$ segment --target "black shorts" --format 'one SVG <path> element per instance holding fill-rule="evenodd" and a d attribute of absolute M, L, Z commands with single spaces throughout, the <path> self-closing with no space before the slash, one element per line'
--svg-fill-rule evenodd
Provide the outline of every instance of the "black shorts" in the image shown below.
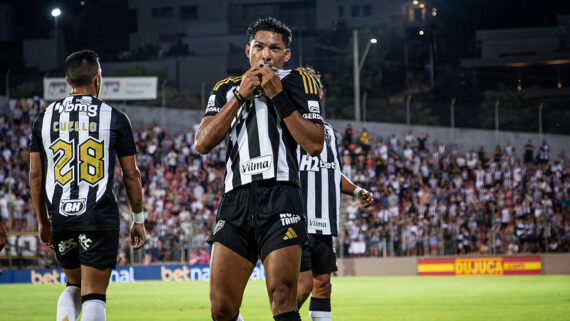
<path fill-rule="evenodd" d="M 312 270 L 314 275 L 323 274 L 327 274 L 338 271 L 336 260 L 336 256 L 332 244 L 332 236 L 328 235 L 310 234 L 308 246 L 303 250 L 301 262 L 300 272 L 310 271 Z"/>
<path fill-rule="evenodd" d="M 262 261 L 274 250 L 293 245 L 306 243 L 308 239 L 300 188 L 296 185 L 268 180 L 251 183 L 237 188 L 223 195 L 218 210 L 216 218 L 217 222 L 212 235 L 208 239 L 208 243 L 218 242 L 255 264 L 259 257 Z"/>
<path fill-rule="evenodd" d="M 119 230 L 103 230 L 101 231 L 77 231 L 53 232 L 53 238 L 54 250 L 58 261 L 62 268 L 69 269 L 73 269 L 78 268 L 82 265 L 88 266 L 100 269 L 115 268 L 119 245 Z"/>

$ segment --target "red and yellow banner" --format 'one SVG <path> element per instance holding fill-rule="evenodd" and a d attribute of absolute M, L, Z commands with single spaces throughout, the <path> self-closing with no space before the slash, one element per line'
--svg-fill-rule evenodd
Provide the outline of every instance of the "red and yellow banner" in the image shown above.
<path fill-rule="evenodd" d="M 423 276 L 439 276 L 462 275 L 520 275 L 541 274 L 541 261 L 539 256 L 533 257 L 494 257 L 472 258 L 429 259 L 418 259 L 418 275 Z"/>

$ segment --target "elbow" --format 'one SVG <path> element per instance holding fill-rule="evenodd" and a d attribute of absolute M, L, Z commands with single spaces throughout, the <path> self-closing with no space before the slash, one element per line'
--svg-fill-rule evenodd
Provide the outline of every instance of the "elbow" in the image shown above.
<path fill-rule="evenodd" d="M 42 174 L 41 171 L 31 169 L 29 175 L 29 179 L 30 185 L 34 185 L 38 183 L 41 183 L 42 178 Z"/>
<path fill-rule="evenodd" d="M 139 170 L 137 169 L 139 168 L 134 168 L 134 169 L 124 172 L 123 173 L 124 179 L 137 181 L 141 179 L 141 175 Z"/>
<path fill-rule="evenodd" d="M 212 148 L 206 145 L 206 144 L 202 138 L 197 138 L 194 144 L 194 147 L 197 152 L 204 155 L 204 154 L 208 154 L 211 150 Z"/>
<path fill-rule="evenodd" d="M 322 141 L 321 142 L 313 144 L 311 146 L 307 151 L 308 154 L 313 157 L 318 156 L 322 151 L 324 145 Z"/>
<path fill-rule="evenodd" d="M 195 150 L 199 153 L 202 154 L 208 154 L 210 150 L 200 141 L 196 141 L 194 145 Z"/>

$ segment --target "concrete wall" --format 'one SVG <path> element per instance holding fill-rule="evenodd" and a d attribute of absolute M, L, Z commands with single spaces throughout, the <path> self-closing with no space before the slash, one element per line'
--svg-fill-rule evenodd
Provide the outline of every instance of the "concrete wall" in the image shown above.
<path fill-rule="evenodd" d="M 543 272 L 543 274 L 570 274 L 570 253 L 557 253 L 555 254 L 545 254 L 541 255 L 541 261 Z"/>
<path fill-rule="evenodd" d="M 336 273 L 340 276 L 367 276 L 390 275 L 417 275 L 417 257 L 392 257 L 388 258 L 342 258 L 337 260 L 339 271 Z"/>
<path fill-rule="evenodd" d="M 337 271 L 338 276 L 375 276 L 398 275 L 417 275 L 417 263 L 418 257 L 390 257 L 388 258 L 341 258 L 337 260 L 339 270 Z M 554 254 L 541 254 L 542 274 L 570 274 L 570 253 L 558 253 Z"/>
<path fill-rule="evenodd" d="M 465 151 L 471 149 L 478 149 L 482 144 L 488 152 L 498 144 L 504 145 L 509 140 L 514 147 L 521 158 L 524 152 L 524 146 L 528 139 L 532 139 L 536 154 L 543 139 L 547 141 L 551 148 L 551 159 L 563 152 L 570 153 L 570 136 L 566 135 L 545 134 L 541 135 L 537 133 L 502 131 L 497 132 L 491 130 L 442 127 L 414 125 L 409 126 L 403 124 L 381 123 L 374 122 L 358 123 L 342 120 L 329 120 L 335 129 L 343 133 L 348 122 L 354 128 L 357 134 L 360 134 L 362 128 L 366 128 L 368 132 L 375 136 L 380 135 L 386 137 L 394 133 L 401 139 L 411 128 L 415 134 L 422 133 L 426 133 L 430 135 L 429 143 L 432 144 L 438 140 L 450 144 L 454 144 L 458 146 L 460 150 Z"/>
<path fill-rule="evenodd" d="M 568 155 L 570 151 L 570 136 L 566 135 L 544 134 L 521 132 L 499 131 L 477 129 L 455 128 L 430 126 L 410 125 L 373 122 L 359 123 L 343 120 L 328 120 L 338 132 L 343 133 L 349 122 L 359 135 L 363 127 L 374 136 L 389 137 L 393 132 L 402 140 L 405 134 L 411 129 L 415 134 L 426 133 L 430 135 L 430 144 L 442 141 L 448 144 L 455 145 L 462 151 L 467 151 L 471 149 L 478 149 L 482 144 L 489 153 L 498 144 L 504 145 L 509 140 L 521 158 L 527 140 L 532 139 L 536 151 L 544 138 L 551 147 L 551 159 L 563 152 Z M 126 106 L 127 113 L 136 124 L 143 123 L 157 123 L 170 130 L 179 131 L 184 130 L 201 120 L 203 113 L 203 107 L 199 110 L 184 110 L 155 107 L 148 107 Z M 206 95 L 210 91 L 208 87 Z"/>

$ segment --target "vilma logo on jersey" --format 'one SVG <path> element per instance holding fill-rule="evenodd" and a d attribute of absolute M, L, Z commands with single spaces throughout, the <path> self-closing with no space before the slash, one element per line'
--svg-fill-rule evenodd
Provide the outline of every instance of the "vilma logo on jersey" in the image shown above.
<path fill-rule="evenodd" d="M 64 216 L 76 216 L 85 213 L 86 209 L 86 199 L 69 199 L 67 200 L 61 200 L 60 205 L 59 213 Z"/>

